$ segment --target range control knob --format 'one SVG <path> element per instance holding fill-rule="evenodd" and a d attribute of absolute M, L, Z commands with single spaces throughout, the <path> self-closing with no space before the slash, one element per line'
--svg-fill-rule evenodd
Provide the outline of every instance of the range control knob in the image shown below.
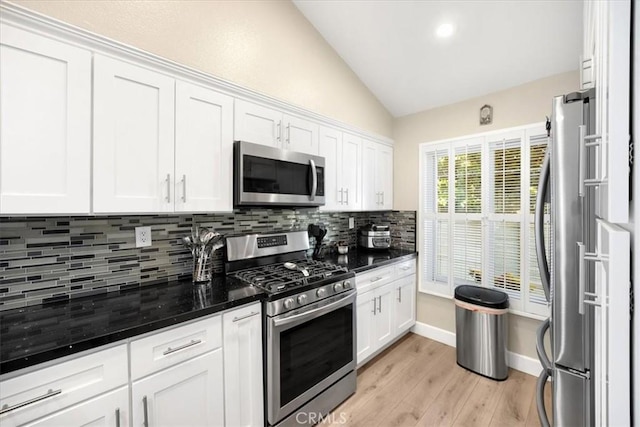
<path fill-rule="evenodd" d="M 316 293 L 317 297 L 321 298 L 325 296 L 326 292 L 327 291 L 323 288 L 319 288 Z"/>
<path fill-rule="evenodd" d="M 348 289 L 351 288 L 351 282 L 348 280 L 346 280 L 343 284 L 344 289 Z"/>
<path fill-rule="evenodd" d="M 336 283 L 333 287 L 334 292 L 339 292 L 343 290 L 343 286 L 342 283 Z"/>
<path fill-rule="evenodd" d="M 294 300 L 291 298 L 286 298 L 284 302 L 284 306 L 287 310 L 288 309 L 292 308 L 294 304 Z"/>
<path fill-rule="evenodd" d="M 299 305 L 302 305 L 306 303 L 307 298 L 308 297 L 304 294 L 297 296 L 297 301 Z"/>

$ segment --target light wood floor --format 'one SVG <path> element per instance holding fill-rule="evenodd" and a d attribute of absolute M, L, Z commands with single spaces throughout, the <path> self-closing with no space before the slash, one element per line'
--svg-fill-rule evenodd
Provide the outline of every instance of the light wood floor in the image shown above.
<path fill-rule="evenodd" d="M 329 418 L 336 425 L 361 426 L 441 426 L 445 425 L 466 426 L 539 426 L 535 400 L 535 377 L 510 369 L 508 380 L 500 382 L 491 380 L 467 371 L 456 364 L 456 349 L 414 334 L 409 334 L 359 370 L 357 380 L 357 392 L 334 411 Z M 546 386 L 547 408 L 550 408 L 550 387 Z"/>

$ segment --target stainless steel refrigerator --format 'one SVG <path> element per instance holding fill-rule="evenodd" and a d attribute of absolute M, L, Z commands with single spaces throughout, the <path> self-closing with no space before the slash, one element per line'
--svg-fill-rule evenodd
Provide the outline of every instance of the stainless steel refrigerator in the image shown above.
<path fill-rule="evenodd" d="M 540 176 L 535 215 L 535 232 L 537 257 L 545 294 L 551 306 L 550 317 L 538 329 L 537 352 L 544 369 L 537 383 L 537 405 L 542 425 L 569 426 L 588 426 L 594 424 L 594 388 L 592 378 L 594 367 L 594 318 L 592 305 L 594 294 L 594 264 L 585 261 L 594 256 L 596 223 L 595 206 L 595 189 L 588 188 L 593 184 L 587 177 L 594 176 L 595 160 L 590 147 L 600 143 L 593 136 L 595 132 L 595 91 L 591 89 L 555 97 L 553 101 L 549 143 Z M 552 406 L 550 415 L 544 406 L 544 388 L 550 376 L 552 389 Z M 547 330 L 550 334 L 550 355 L 545 351 L 543 340 Z"/>

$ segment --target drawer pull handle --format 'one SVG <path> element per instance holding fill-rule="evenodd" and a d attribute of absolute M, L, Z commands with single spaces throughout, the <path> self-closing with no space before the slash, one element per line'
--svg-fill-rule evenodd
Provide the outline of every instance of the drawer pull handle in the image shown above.
<path fill-rule="evenodd" d="M 402 302 L 401 293 L 401 287 L 398 287 L 398 302 L 400 303 Z"/>
<path fill-rule="evenodd" d="M 38 402 L 43 400 L 57 395 L 61 393 L 61 389 L 56 390 L 50 389 L 45 394 L 28 400 L 18 404 L 10 406 L 6 404 L 1 407 L 0 411 L 0 415 L 31 404 Z"/>
<path fill-rule="evenodd" d="M 144 417 L 143 424 L 144 427 L 148 427 L 149 426 L 148 419 L 148 406 L 147 395 L 143 396 L 143 413 Z"/>
<path fill-rule="evenodd" d="M 411 266 L 405 266 L 401 268 L 405 271 L 411 269 Z"/>
<path fill-rule="evenodd" d="M 252 317 L 259 314 L 259 312 L 252 312 L 248 314 L 240 317 L 234 317 L 232 321 L 233 322 L 237 322 L 244 319 Z"/>
<path fill-rule="evenodd" d="M 116 421 L 116 427 L 120 427 L 120 409 L 118 408 L 117 407 L 115 411 Z"/>
<path fill-rule="evenodd" d="M 169 347 L 163 354 L 163 355 L 167 355 L 187 348 L 201 343 L 203 341 L 199 340 L 191 340 L 190 342 L 174 348 Z"/>
<path fill-rule="evenodd" d="M 376 277 L 371 279 L 370 281 L 372 282 L 376 282 L 383 279 L 383 277 L 378 276 Z"/>

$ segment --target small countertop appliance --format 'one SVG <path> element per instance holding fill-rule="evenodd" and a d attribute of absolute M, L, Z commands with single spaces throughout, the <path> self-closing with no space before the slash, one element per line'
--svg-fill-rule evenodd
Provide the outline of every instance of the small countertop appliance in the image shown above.
<path fill-rule="evenodd" d="M 368 225 L 361 227 L 358 231 L 358 246 L 369 249 L 389 249 L 391 244 L 389 225 L 378 225 L 369 223 Z"/>

